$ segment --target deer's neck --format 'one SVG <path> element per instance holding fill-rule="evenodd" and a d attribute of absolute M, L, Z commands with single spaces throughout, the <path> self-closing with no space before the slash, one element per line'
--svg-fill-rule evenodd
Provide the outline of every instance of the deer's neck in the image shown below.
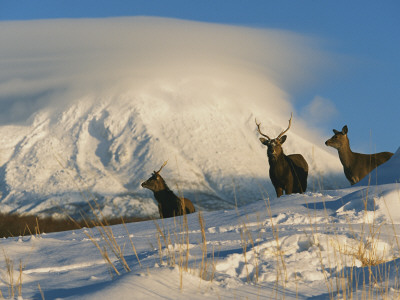
<path fill-rule="evenodd" d="M 175 196 L 173 192 L 166 186 L 164 189 L 156 191 L 154 191 L 154 195 L 157 200 L 159 201 L 163 200 L 167 200 L 168 198 L 173 197 Z"/>
<path fill-rule="evenodd" d="M 282 153 L 280 155 L 276 156 L 269 156 L 269 162 L 270 166 L 275 166 L 277 165 L 281 166 L 285 164 L 286 162 L 285 156 L 282 151 Z"/>
<path fill-rule="evenodd" d="M 344 167 L 350 167 L 354 159 L 354 153 L 351 151 L 349 143 L 345 144 L 340 148 L 338 150 L 339 157 L 341 162 Z"/>

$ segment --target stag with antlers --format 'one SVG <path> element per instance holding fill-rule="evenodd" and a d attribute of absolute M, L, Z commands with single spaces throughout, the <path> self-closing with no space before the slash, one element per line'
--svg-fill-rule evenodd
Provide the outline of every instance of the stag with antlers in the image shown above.
<path fill-rule="evenodd" d="M 270 178 L 275 189 L 277 196 L 278 197 L 282 196 L 284 191 L 285 194 L 300 193 L 304 193 L 307 187 L 308 165 L 304 157 L 300 154 L 285 155 L 282 148 L 282 144 L 286 141 L 287 136 L 283 135 L 291 128 L 292 114 L 287 129 L 281 132 L 276 138 L 272 139 L 262 132 L 260 128 L 261 123 L 257 123 L 257 119 L 255 121 L 258 133 L 264 137 L 259 138 L 263 145 L 267 146 L 267 154 L 270 167 L 269 172 Z"/>
<path fill-rule="evenodd" d="M 342 129 L 342 131 L 338 131 L 333 128 L 334 136 L 326 141 L 325 144 L 338 150 L 339 157 L 343 167 L 345 175 L 352 186 L 362 179 L 374 169 L 388 160 L 394 155 L 390 152 L 383 152 L 372 154 L 364 154 L 353 152 L 350 148 L 349 138 L 347 137 L 348 129 L 346 124 Z"/>
<path fill-rule="evenodd" d="M 154 171 L 151 177 L 140 185 L 150 190 L 154 193 L 155 198 L 158 203 L 160 218 L 166 218 L 188 214 L 195 212 L 195 207 L 189 199 L 185 198 L 180 198 L 175 195 L 169 188 L 164 180 L 159 173 L 167 163 L 166 160 L 158 171 Z"/>

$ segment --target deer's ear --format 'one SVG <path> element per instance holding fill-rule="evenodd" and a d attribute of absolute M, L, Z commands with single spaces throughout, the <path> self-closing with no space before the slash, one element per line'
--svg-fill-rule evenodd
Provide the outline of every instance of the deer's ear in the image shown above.
<path fill-rule="evenodd" d="M 341 133 L 335 129 L 333 129 L 333 131 L 335 135 L 339 133 Z"/>
<path fill-rule="evenodd" d="M 270 141 L 266 139 L 262 137 L 260 138 L 259 139 L 263 145 L 264 145 L 268 146 L 269 142 Z"/>
<path fill-rule="evenodd" d="M 284 135 L 279 139 L 281 144 L 283 144 L 286 140 L 287 136 L 285 135 Z"/>
<path fill-rule="evenodd" d="M 344 135 L 348 133 L 348 129 L 346 124 L 342 129 L 342 134 L 344 134 Z"/>

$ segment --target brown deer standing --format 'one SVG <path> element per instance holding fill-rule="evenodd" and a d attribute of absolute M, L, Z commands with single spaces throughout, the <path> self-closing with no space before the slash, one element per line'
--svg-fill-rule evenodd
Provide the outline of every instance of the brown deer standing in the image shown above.
<path fill-rule="evenodd" d="M 350 148 L 349 140 L 347 136 L 348 130 L 347 125 L 345 125 L 340 132 L 334 129 L 333 128 L 334 136 L 326 141 L 325 144 L 334 148 L 338 150 L 339 157 L 343 167 L 345 175 L 352 186 L 362 179 L 369 173 L 378 166 L 390 159 L 393 153 L 389 152 L 384 152 L 372 154 L 364 154 L 353 152 Z"/>
<path fill-rule="evenodd" d="M 186 198 L 180 198 L 175 195 L 169 188 L 159 173 L 160 173 L 162 169 L 167 163 L 167 160 L 161 167 L 158 171 L 154 171 L 151 177 L 147 180 L 141 184 L 141 186 L 150 190 L 153 191 L 155 199 L 158 203 L 160 218 L 166 218 L 188 214 L 196 212 L 194 206 L 190 200 Z"/>
<path fill-rule="evenodd" d="M 269 172 L 270 177 L 278 198 L 282 195 L 284 190 L 285 194 L 300 193 L 304 193 L 307 187 L 308 165 L 304 157 L 300 154 L 285 155 L 283 152 L 282 145 L 286 140 L 287 136 L 285 134 L 291 126 L 292 116 L 290 117 L 288 128 L 280 133 L 278 137 L 274 139 L 269 138 L 269 137 L 261 132 L 260 127 L 260 123 L 256 123 L 259 134 L 260 134 L 266 138 L 259 138 L 262 144 L 268 147 L 267 153 L 270 167 Z"/>

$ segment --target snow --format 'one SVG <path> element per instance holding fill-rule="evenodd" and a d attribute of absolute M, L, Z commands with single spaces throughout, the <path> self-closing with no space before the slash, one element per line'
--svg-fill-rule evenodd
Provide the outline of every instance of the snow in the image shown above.
<path fill-rule="evenodd" d="M 87 234 L 91 235 L 102 247 L 109 248 L 96 229 L 88 229 L 3 239 L 1 245 L 5 256 L 14 263 L 14 284 L 19 279 L 18 263 L 22 261 L 22 299 L 41 299 L 38 283 L 46 299 L 179 299 L 220 299 L 243 298 L 312 299 L 340 298 L 345 293 L 357 296 L 372 294 L 380 298 L 399 297 L 399 262 L 400 247 L 397 234 L 400 229 L 400 197 L 398 184 L 390 184 L 289 195 L 245 205 L 236 209 L 203 212 L 204 236 L 202 232 L 198 212 L 187 216 L 188 230 L 184 229 L 183 217 L 127 224 L 127 230 L 121 225 L 110 226 L 117 244 L 124 249 L 124 256 L 131 270 L 126 272 L 117 257 L 108 249 L 111 260 L 121 275 L 115 275 Z M 0 288 L 4 296 L 8 295 L 6 267 L 4 259 L 0 267 L 2 274 Z M 372 267 L 363 265 L 363 258 L 379 259 L 382 263 Z M 168 239 L 166 245 L 161 237 L 161 251 L 158 245 L 158 232 L 156 222 Z M 140 265 L 131 246 L 130 239 L 135 245 Z M 184 270 L 186 259 L 188 268 Z"/>
<path fill-rule="evenodd" d="M 6 108 L 6 112 L 14 117 L 30 116 L 27 122 L 2 121 L 0 132 L 1 137 L 0 208 L 2 212 L 17 212 L 61 217 L 91 211 L 88 202 L 96 199 L 104 216 L 157 216 L 157 208 L 150 192 L 141 188 L 140 183 L 169 159 L 161 174 L 172 189 L 183 194 L 195 203 L 198 212 L 187 216 L 187 222 L 181 217 L 111 226 L 114 245 L 123 252 L 123 258 L 113 253 L 101 227 L 0 239 L 3 257 L 0 261 L 0 290 L 5 298 L 34 299 L 69 299 L 271 299 L 399 298 L 400 211 L 399 172 L 400 150 L 376 172 L 378 177 L 349 188 L 337 155 L 323 145 L 324 137 L 296 115 L 284 146 L 285 153 L 302 153 L 310 165 L 308 191 L 304 194 L 285 195 L 277 199 L 269 179 L 266 152 L 258 140 L 254 118 L 262 122 L 262 128 L 273 136 L 286 127 L 292 108 L 285 90 L 286 85 L 301 78 L 302 65 L 294 61 L 308 61 L 308 54 L 318 58 L 303 38 L 286 32 L 257 30 L 168 20 L 123 18 L 103 20 L 12 22 L 2 24 L 16 34 L 10 36 L 0 30 L 3 62 L 24 61 L 23 66 L 5 64 L 1 71 L 0 98 L 25 99 L 27 94 L 37 97 L 36 105 Z M 186 47 L 180 40 L 189 40 L 193 34 L 198 42 Z M 25 40 L 31 41 L 33 47 L 18 47 Z M 169 30 L 168 38 L 164 37 L 160 26 Z M 146 61 L 155 64 L 155 68 L 146 68 Z M 100 251 L 106 252 L 111 260 L 106 261 Z"/>

